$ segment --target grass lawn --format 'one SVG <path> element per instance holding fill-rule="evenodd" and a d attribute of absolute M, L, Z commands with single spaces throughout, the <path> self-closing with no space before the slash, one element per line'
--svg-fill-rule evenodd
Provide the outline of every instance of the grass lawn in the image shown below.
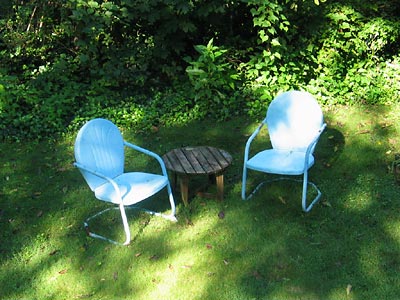
<path fill-rule="evenodd" d="M 108 206 L 95 199 L 78 171 L 72 167 L 74 136 L 41 143 L 0 143 L 0 299 L 279 299 L 400 299 L 400 187 L 388 169 L 396 152 L 400 152 L 400 104 L 381 107 L 325 107 L 324 112 L 328 128 L 323 134 L 315 152 L 316 162 L 310 173 L 310 180 L 318 185 L 323 194 L 320 202 L 307 214 L 301 211 L 301 187 L 299 183 L 282 181 L 263 186 L 250 201 L 242 201 L 240 197 L 243 153 L 245 142 L 258 123 L 247 118 L 236 118 L 225 123 L 200 122 L 181 127 L 161 128 L 156 132 L 135 135 L 124 129 L 124 135 L 127 140 L 162 154 L 174 148 L 189 145 L 209 145 L 225 149 L 233 156 L 233 163 L 225 172 L 225 198 L 223 202 L 193 196 L 188 207 L 183 207 L 179 192 L 175 192 L 178 222 L 174 223 L 134 211 L 128 212 L 133 240 L 129 247 L 117 246 L 85 236 L 82 220 Z M 93 224 L 98 231 L 123 241 L 123 230 L 118 213 L 109 212 Z M 127 169 L 139 166 L 154 172 L 157 164 L 140 155 L 134 163 L 134 152 L 127 152 Z M 166 191 L 145 204 L 161 210 L 169 209 Z M 268 176 L 249 171 L 249 189 Z M 269 146 L 265 131 L 254 143 L 254 150 Z M 192 190 L 203 184 L 201 177 L 190 182 Z"/>

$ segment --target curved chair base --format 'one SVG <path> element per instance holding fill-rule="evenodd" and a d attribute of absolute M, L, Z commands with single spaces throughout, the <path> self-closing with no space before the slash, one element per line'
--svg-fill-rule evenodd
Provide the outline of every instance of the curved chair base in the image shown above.
<path fill-rule="evenodd" d="M 312 208 L 319 200 L 322 194 L 321 192 L 316 185 L 312 182 L 308 181 L 307 183 L 302 180 L 298 179 L 288 178 L 284 177 L 280 177 L 280 178 L 273 179 L 261 182 L 249 195 L 249 196 L 244 198 L 243 200 L 248 200 L 253 197 L 256 192 L 265 184 L 271 182 L 282 180 L 289 180 L 299 182 L 303 182 L 303 189 L 302 204 L 302 208 L 304 212 L 309 212 Z M 309 184 L 314 187 L 317 193 L 317 195 L 311 202 L 307 207 L 307 197 L 306 199 L 307 185 Z"/>
<path fill-rule="evenodd" d="M 173 214 L 167 215 L 142 208 L 133 206 L 129 206 L 125 207 L 122 204 L 118 207 L 114 207 L 108 208 L 88 218 L 84 222 L 84 227 L 86 232 L 88 236 L 106 241 L 107 241 L 116 245 L 129 245 L 131 241 L 130 231 L 125 212 L 125 208 L 128 209 L 137 209 L 147 213 L 153 215 L 159 216 L 171 221 L 178 222 L 176 218 Z M 120 209 L 124 230 L 126 235 L 126 239 L 124 243 L 121 243 L 100 235 L 90 231 L 89 226 L 89 221 L 101 215 L 106 212 L 115 209 Z"/>

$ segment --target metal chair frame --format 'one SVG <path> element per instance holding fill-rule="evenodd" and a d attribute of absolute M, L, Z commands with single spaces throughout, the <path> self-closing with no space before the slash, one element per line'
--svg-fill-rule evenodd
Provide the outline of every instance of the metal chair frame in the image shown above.
<path fill-rule="evenodd" d="M 116 195 L 116 200 L 110 201 L 112 200 L 97 199 L 103 201 L 112 203 L 118 205 L 117 207 L 108 208 L 89 217 L 84 222 L 84 226 L 88 236 L 100 239 L 119 245 L 129 245 L 131 240 L 131 235 L 125 209 L 137 209 L 156 216 L 160 216 L 168 220 L 176 222 L 177 220 L 175 216 L 176 209 L 172 192 L 165 165 L 160 156 L 153 152 L 125 141 L 121 138 L 124 146 L 132 149 L 149 156 L 157 160 L 161 168 L 161 176 L 165 178 L 165 183 L 158 187 L 149 195 L 143 198 L 139 198 L 133 205 L 130 200 L 123 197 L 121 192 L 120 187 L 116 181 L 117 175 L 115 178 L 111 178 L 102 173 L 101 170 L 95 170 L 85 165 L 84 162 L 79 159 L 73 165 L 78 168 L 84 176 L 87 182 L 87 173 L 94 177 L 103 179 L 105 183 L 109 183 L 112 187 Z M 93 219 L 113 209 L 119 209 L 125 233 L 125 242 L 121 243 L 90 231 L 89 226 L 89 222 Z M 136 206 L 135 204 L 140 202 L 154 195 L 166 187 L 167 190 L 171 207 L 171 213 L 167 215 Z M 99 126 L 105 125 L 110 127 L 114 131 L 118 130 L 114 124 L 107 120 L 101 119 L 94 119 L 84 125 L 78 134 L 77 140 L 75 144 L 75 157 L 80 156 L 77 153 L 76 146 L 83 138 L 81 133 L 84 127 L 91 122 L 98 122 Z M 156 175 L 149 173 L 142 173 L 148 175 Z M 88 182 L 89 186 L 93 189 Z"/>
<path fill-rule="evenodd" d="M 244 153 L 244 160 L 242 182 L 242 187 L 241 196 L 243 200 L 249 200 L 265 183 L 281 180 L 293 180 L 299 182 L 303 182 L 302 197 L 302 208 L 304 212 L 309 212 L 315 204 L 319 201 L 322 194 L 316 185 L 312 182 L 308 181 L 308 171 L 315 161 L 309 162 L 316 145 L 322 133 L 326 127 L 326 123 L 323 123 L 323 119 L 321 119 L 321 125 L 318 131 L 315 132 L 314 137 L 306 147 L 306 150 L 295 149 L 292 151 L 285 149 L 289 155 L 297 151 L 297 152 L 304 151 L 304 164 L 301 171 L 295 171 L 285 172 L 285 169 L 278 173 L 273 173 L 268 171 L 258 170 L 254 169 L 248 165 L 250 152 L 251 144 L 260 132 L 264 126 L 268 125 L 268 112 L 267 116 L 251 135 L 247 140 Z M 284 175 L 286 177 L 282 177 L 275 179 L 261 182 L 247 197 L 246 194 L 246 185 L 248 169 L 267 173 Z M 315 198 L 307 205 L 307 189 L 309 184 L 316 190 L 317 194 Z M 279 96 L 282 100 L 286 95 L 292 96 L 291 93 L 295 93 L 296 96 L 305 96 L 310 97 L 309 93 L 294 91 L 287 92 Z M 287 176 L 292 176 L 293 175 L 303 175 L 303 180 L 294 179 Z M 269 162 L 265 162 L 266 166 Z M 275 150 L 273 148 L 269 150 Z"/>

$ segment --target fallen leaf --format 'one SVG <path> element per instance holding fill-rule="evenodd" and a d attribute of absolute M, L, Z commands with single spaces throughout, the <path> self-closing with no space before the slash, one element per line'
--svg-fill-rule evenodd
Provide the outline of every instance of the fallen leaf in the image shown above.
<path fill-rule="evenodd" d="M 228 260 L 224 259 L 223 261 L 225 265 L 228 265 L 229 264 Z"/>
<path fill-rule="evenodd" d="M 210 244 L 206 244 L 207 249 L 212 249 L 212 245 Z"/>
<path fill-rule="evenodd" d="M 150 260 L 157 260 L 159 257 L 156 255 L 154 255 L 150 257 Z"/>
<path fill-rule="evenodd" d="M 59 250 L 54 250 L 50 252 L 49 255 L 51 256 L 55 255 L 58 251 Z"/>
<path fill-rule="evenodd" d="M 58 273 L 62 275 L 62 274 L 66 274 L 68 270 L 66 269 L 64 269 L 58 272 Z"/>
<path fill-rule="evenodd" d="M 37 214 L 36 216 L 39 218 L 43 215 L 43 211 L 41 209 Z"/>
<path fill-rule="evenodd" d="M 262 275 L 257 271 L 255 271 L 254 270 L 253 275 L 257 280 L 261 280 L 262 279 Z"/>
<path fill-rule="evenodd" d="M 367 134 L 371 132 L 370 130 L 362 130 L 357 133 L 359 134 Z"/>
<path fill-rule="evenodd" d="M 281 196 L 278 197 L 278 198 L 282 203 L 286 205 L 287 204 L 283 197 Z"/>
<path fill-rule="evenodd" d="M 74 297 L 78 299 L 83 299 L 92 297 L 94 294 L 95 293 L 91 293 L 87 294 L 80 294 L 76 296 Z"/>
<path fill-rule="evenodd" d="M 349 295 L 352 289 L 352 285 L 348 284 L 346 288 L 346 294 Z"/>
<path fill-rule="evenodd" d="M 331 203 L 328 201 L 323 201 L 321 202 L 324 206 L 331 207 L 332 207 Z"/>
<path fill-rule="evenodd" d="M 143 254 L 139 252 L 135 254 L 135 257 L 138 257 L 142 255 Z"/>
<path fill-rule="evenodd" d="M 143 220 L 145 221 L 141 221 L 140 224 L 146 226 L 149 224 L 150 220 Z"/>
<path fill-rule="evenodd" d="M 193 267 L 192 265 L 183 265 L 182 268 L 185 268 L 189 269 Z"/>

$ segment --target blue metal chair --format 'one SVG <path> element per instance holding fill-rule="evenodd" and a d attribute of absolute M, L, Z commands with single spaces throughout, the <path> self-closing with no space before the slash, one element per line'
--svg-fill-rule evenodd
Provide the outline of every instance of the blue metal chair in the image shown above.
<path fill-rule="evenodd" d="M 309 93 L 300 91 L 289 91 L 279 95 L 273 100 L 268 108 L 266 117 L 259 126 L 248 139 L 245 147 L 242 186 L 242 200 L 250 199 L 258 189 L 267 181 L 260 183 L 250 195 L 246 198 L 246 182 L 248 169 L 261 172 L 286 176 L 275 180 L 286 179 L 290 179 L 285 175 L 303 175 L 302 207 L 305 212 L 309 212 L 321 196 L 321 192 L 314 183 L 308 181 L 308 170 L 314 165 L 314 159 L 313 152 L 321 134 L 326 126 L 323 119 L 323 113 L 318 103 Z M 265 124 L 268 128 L 272 149 L 268 149 L 260 152 L 249 158 L 251 143 L 259 133 Z M 312 200 L 310 204 L 307 204 L 307 190 L 308 184 L 312 185 L 317 192 L 317 196 Z"/>
<path fill-rule="evenodd" d="M 131 238 L 128 221 L 126 216 L 125 207 L 136 208 L 136 204 L 154 195 L 166 187 L 169 195 L 169 200 L 171 207 L 171 213 L 167 215 L 140 208 L 150 214 L 161 216 L 172 221 L 176 221 L 175 214 L 175 205 L 173 196 L 166 169 L 163 161 L 158 155 L 150 151 L 129 143 L 124 140 L 118 128 L 110 121 L 103 119 L 93 119 L 85 124 L 79 131 L 75 142 L 74 151 L 76 162 L 73 164 L 79 169 L 90 188 L 94 193 L 97 199 L 114 204 L 119 206 L 106 209 L 85 220 L 84 225 L 89 236 L 102 239 L 115 244 L 121 244 L 117 242 L 92 232 L 89 229 L 89 221 L 109 210 L 119 208 L 126 237 L 126 239 L 123 245 L 129 245 Z M 161 167 L 161 174 L 155 174 L 140 172 L 136 172 L 124 173 L 124 158 L 125 154 L 124 150 L 125 146 L 134 150 L 138 151 L 156 159 Z"/>

